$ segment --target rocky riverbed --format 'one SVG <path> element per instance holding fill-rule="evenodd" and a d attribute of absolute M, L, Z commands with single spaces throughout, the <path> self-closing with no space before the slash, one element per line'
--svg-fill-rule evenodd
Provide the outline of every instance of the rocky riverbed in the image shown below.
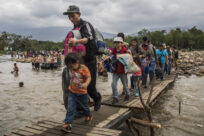
<path fill-rule="evenodd" d="M 204 51 L 200 51 L 184 52 L 180 51 L 179 53 L 178 68 L 177 73 L 181 75 L 189 75 L 196 74 L 198 76 L 204 76 Z"/>

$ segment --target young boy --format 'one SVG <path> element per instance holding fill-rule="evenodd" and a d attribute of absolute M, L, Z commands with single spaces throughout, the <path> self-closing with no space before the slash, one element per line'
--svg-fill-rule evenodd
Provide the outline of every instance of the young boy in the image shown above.
<path fill-rule="evenodd" d="M 13 70 L 15 71 L 12 71 L 16 74 L 18 74 L 19 70 L 17 65 L 18 64 L 14 63 L 14 67 Z"/>
<path fill-rule="evenodd" d="M 122 82 L 123 86 L 123 91 L 124 89 L 125 96 L 124 100 L 129 100 L 129 91 L 127 82 L 128 78 L 127 80 L 127 74 L 125 74 L 125 72 L 123 64 L 118 61 L 120 60 L 117 60 L 116 69 L 117 70 L 113 71 L 112 89 L 113 95 L 113 99 L 112 104 L 114 104 L 118 102 L 118 96 L 117 83 L 119 79 L 120 78 Z M 115 37 L 114 40 L 115 47 L 112 52 L 112 56 L 113 54 L 117 59 L 117 55 L 127 53 L 129 53 L 125 47 L 123 45 L 123 39 L 120 37 Z"/>
<path fill-rule="evenodd" d="M 156 51 L 158 58 L 158 60 L 160 65 L 161 71 L 161 75 L 160 79 L 163 80 L 165 67 L 165 63 L 167 66 L 168 62 L 168 54 L 164 48 L 162 44 L 158 47 L 160 48 Z"/>
<path fill-rule="evenodd" d="M 71 76 L 69 87 L 68 103 L 66 115 L 64 122 L 65 123 L 62 128 L 65 132 L 71 132 L 72 126 L 72 122 L 77 114 L 77 104 L 79 104 L 82 108 L 84 111 L 85 118 L 85 122 L 90 122 L 92 118 L 88 104 L 88 99 L 87 88 L 90 82 L 91 82 L 91 78 L 89 70 L 86 66 L 81 64 L 79 56 L 75 53 L 71 53 L 66 56 L 65 61 L 66 66 L 69 68 L 70 72 L 70 78 Z"/>

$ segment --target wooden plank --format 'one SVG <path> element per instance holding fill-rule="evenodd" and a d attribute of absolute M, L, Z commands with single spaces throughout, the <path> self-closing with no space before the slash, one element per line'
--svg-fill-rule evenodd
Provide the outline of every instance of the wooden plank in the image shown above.
<path fill-rule="evenodd" d="M 165 85 L 165 87 L 161 88 L 161 90 L 160 91 L 156 91 L 153 95 L 151 99 L 151 103 L 157 96 L 160 96 L 158 95 L 166 89 L 164 88 L 167 88 L 169 84 L 173 82 L 175 80 L 168 80 Z"/>
<path fill-rule="evenodd" d="M 84 135 L 89 135 L 91 136 L 93 134 L 96 136 L 102 136 L 106 135 L 109 136 L 113 135 L 113 133 L 107 132 L 107 133 L 103 131 L 100 130 L 100 131 L 97 129 L 92 127 L 86 128 L 79 127 L 75 126 L 75 128 L 73 125 L 72 132 L 73 134 Z M 37 125 L 50 128 L 54 127 L 53 126 L 51 126 L 55 124 L 50 125 L 52 124 L 43 124 L 46 122 L 42 123 L 42 122 Z M 54 129 L 58 131 L 60 131 L 61 127 L 62 126 L 57 126 L 52 129 Z M 116 135 L 115 132 L 114 135 Z"/>
<path fill-rule="evenodd" d="M 11 133 L 19 135 L 22 136 L 29 136 L 33 135 L 33 133 L 24 131 L 19 129 L 20 130 L 18 130 Z"/>
<path fill-rule="evenodd" d="M 114 120 L 129 110 L 130 109 L 127 109 L 121 108 L 120 111 L 110 116 L 110 117 L 96 125 L 98 127 L 104 127 L 112 121 Z"/>
<path fill-rule="evenodd" d="M 43 131 L 33 129 L 26 127 L 22 129 L 18 129 L 21 130 L 35 134 L 41 134 Z"/>
<path fill-rule="evenodd" d="M 167 86 L 172 82 L 174 81 L 172 80 L 166 80 L 168 81 L 164 81 L 157 85 L 158 86 L 153 89 L 153 93 L 151 98 L 150 103 L 157 98 L 160 93 L 164 91 Z M 131 105 L 131 107 L 142 108 L 143 108 L 142 104 L 140 103 L 137 105 Z M 148 95 L 143 99 L 146 100 L 147 100 L 148 96 Z"/>
<path fill-rule="evenodd" d="M 10 134 L 5 134 L 2 136 L 21 136 L 16 134 L 12 133 Z"/>
<path fill-rule="evenodd" d="M 120 134 L 121 132 L 120 131 L 116 132 L 115 131 L 113 132 L 114 131 L 109 131 L 109 129 L 103 128 L 92 127 L 88 126 L 88 127 L 84 125 L 72 124 L 73 128 L 73 131 L 77 130 L 75 131 L 80 130 L 81 132 L 85 132 L 90 131 L 89 133 L 91 133 L 103 135 L 109 135 Z M 46 121 L 45 123 L 48 124 L 52 125 L 54 123 Z"/>
<path fill-rule="evenodd" d="M 62 129 L 59 129 L 62 127 L 57 126 L 53 127 L 53 126 L 41 123 L 36 124 L 41 127 L 47 128 L 48 129 L 47 132 L 50 133 L 60 135 L 64 135 L 64 132 L 60 130 Z M 68 136 L 77 136 L 81 134 L 77 134 L 73 132 L 68 134 L 70 135 Z"/>
<path fill-rule="evenodd" d="M 39 125 L 35 124 L 31 126 L 26 126 L 26 127 L 37 130 L 43 131 L 44 132 L 40 135 L 47 136 L 57 136 L 63 134 L 61 131 L 56 131 L 56 130 L 51 128 L 51 129 L 46 128 L 38 126 Z M 75 136 L 77 135 L 71 134 L 69 135 L 71 136 Z"/>
<path fill-rule="evenodd" d="M 105 131 L 117 133 L 120 133 L 122 131 L 112 129 L 104 128 L 99 127 L 90 125 L 86 125 L 78 123 L 73 123 L 73 125 L 79 125 L 81 127 L 87 128 L 92 127 L 96 127 L 94 128 L 100 131 Z M 57 121 L 44 120 L 46 121 L 44 122 L 58 123 L 59 125 L 63 124 Z"/>

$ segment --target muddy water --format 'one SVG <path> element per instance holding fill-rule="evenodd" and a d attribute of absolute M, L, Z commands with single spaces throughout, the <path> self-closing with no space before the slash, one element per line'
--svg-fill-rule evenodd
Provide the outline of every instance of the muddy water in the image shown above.
<path fill-rule="evenodd" d="M 204 77 L 199 77 L 193 76 L 187 77 L 179 76 L 175 83 L 173 87 L 164 94 L 154 106 L 153 115 L 154 120 L 162 124 L 162 129 L 158 129 L 156 135 L 161 136 L 204 136 Z M 179 101 L 181 101 L 181 112 L 179 116 L 179 113 Z"/>
<path fill-rule="evenodd" d="M 0 56 L 0 136 L 15 129 L 29 125 L 36 122 L 40 120 L 48 119 L 63 120 L 65 113 L 64 107 L 62 104 L 61 77 L 62 68 L 53 71 L 49 70 L 44 71 L 42 70 L 38 71 L 32 70 L 31 64 L 25 63 L 17 63 L 20 70 L 18 77 L 10 73 L 12 71 L 14 62 L 9 61 L 9 56 Z M 193 135 L 200 136 L 204 134 L 204 90 L 203 92 L 204 84 L 204 77 L 200 78 L 198 77 L 192 76 L 188 78 L 184 77 L 180 77 L 174 84 L 173 88 L 166 93 L 156 104 L 153 113 L 153 119 L 162 124 L 163 128 L 156 131 L 157 135 L 162 136 L 191 136 Z M 99 78 L 97 82 L 97 87 L 100 92 L 104 95 L 108 95 L 112 94 L 110 85 L 111 81 L 111 75 L 107 82 L 107 79 Z M 181 115 L 178 114 L 178 100 L 182 100 Z M 24 87 L 19 89 L 18 84 L 19 82 L 24 82 Z M 119 82 L 119 86 L 121 85 Z"/>
<path fill-rule="evenodd" d="M 65 112 L 62 99 L 61 79 L 62 67 L 57 70 L 39 70 L 41 71 L 32 70 L 32 67 L 30 63 L 17 63 L 19 70 L 19 74 L 20 75 L 16 76 L 10 73 L 13 69 L 14 62 L 10 61 L 10 56 L 0 56 L 0 136 L 17 128 L 23 127 L 32 123 L 34 123 L 40 120 L 51 119 L 59 120 L 63 120 L 65 116 Z M 111 95 L 112 93 L 110 85 L 111 83 L 111 75 L 109 79 L 105 78 L 99 78 L 97 81 L 97 87 L 102 95 Z M 21 88 L 18 86 L 19 82 L 24 82 L 24 87 Z"/>
<path fill-rule="evenodd" d="M 0 135 L 3 135 L 3 133 L 11 131 L 13 129 L 25 126 L 38 121 L 38 120 L 49 119 L 57 119 L 64 116 L 64 109 L 61 98 L 62 94 L 61 89 L 61 69 L 54 71 L 39 71 L 32 70 L 31 64 L 25 63 L 17 63 L 19 70 L 19 76 L 14 76 L 16 75 L 9 73 L 12 71 L 14 62 L 8 61 L 8 56 L 1 56 L 0 61 L 0 76 Z M 18 85 L 19 82 L 24 82 L 24 87 L 20 88 Z"/>

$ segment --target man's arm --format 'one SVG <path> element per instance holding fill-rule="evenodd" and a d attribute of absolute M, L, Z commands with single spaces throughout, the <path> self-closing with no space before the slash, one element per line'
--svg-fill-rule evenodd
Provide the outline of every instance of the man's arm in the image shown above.
<path fill-rule="evenodd" d="M 69 45 L 72 46 L 76 45 L 77 44 L 87 44 L 88 42 L 88 38 L 83 38 L 79 40 L 77 40 L 73 38 L 72 37 L 69 41 Z"/>
<path fill-rule="evenodd" d="M 166 64 L 168 64 L 168 55 L 165 56 L 166 60 Z"/>

